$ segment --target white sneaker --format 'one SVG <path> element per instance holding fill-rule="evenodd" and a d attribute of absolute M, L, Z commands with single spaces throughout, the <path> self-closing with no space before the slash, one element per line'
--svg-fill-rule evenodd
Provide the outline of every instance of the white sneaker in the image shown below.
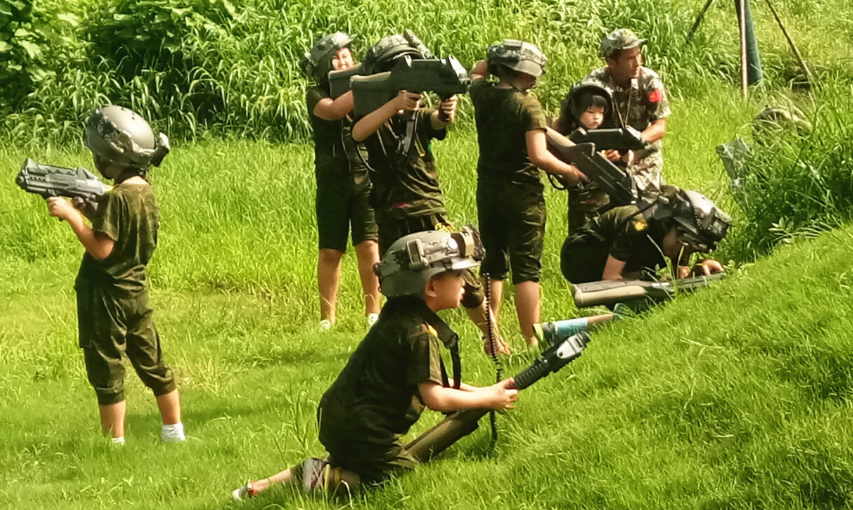
<path fill-rule="evenodd" d="M 186 440 L 182 423 L 180 423 L 169 425 L 163 424 L 161 428 L 161 440 L 166 443 L 175 442 L 182 442 Z"/>
<path fill-rule="evenodd" d="M 257 495 L 259 491 L 255 490 L 252 486 L 251 482 L 247 482 L 245 485 L 239 488 L 232 491 L 232 499 L 236 501 L 241 501 L 246 499 L 251 498 Z"/>
<path fill-rule="evenodd" d="M 318 329 L 321 332 L 326 332 L 330 331 L 332 327 L 332 322 L 327 319 L 322 319 L 319 324 Z"/>
<path fill-rule="evenodd" d="M 323 481 L 328 470 L 329 466 L 328 462 L 322 459 L 314 458 L 307 458 L 303 464 L 303 491 L 309 493 L 323 490 Z"/>
<path fill-rule="evenodd" d="M 372 327 L 377 321 L 379 317 L 379 314 L 375 313 L 371 313 L 366 315 L 366 322 L 368 329 Z"/>

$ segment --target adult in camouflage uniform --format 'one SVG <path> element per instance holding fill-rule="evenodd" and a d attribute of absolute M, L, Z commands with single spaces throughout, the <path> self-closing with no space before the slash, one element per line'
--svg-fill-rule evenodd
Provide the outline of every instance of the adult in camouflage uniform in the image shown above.
<path fill-rule="evenodd" d="M 431 148 L 432 140 L 444 140 L 447 127 L 455 121 L 457 104 L 456 96 L 442 100 L 438 109 L 421 108 L 421 94 L 400 91 L 398 95 L 376 110 L 356 120 L 352 133 L 353 139 L 363 143 L 367 151 L 372 184 L 371 203 L 374 208 L 379 232 L 379 250 L 381 256 L 398 239 L 408 234 L 423 231 L 450 228 L 437 173 L 436 161 Z M 383 38 L 368 51 L 363 63 L 365 74 L 373 74 L 388 71 L 402 58 L 420 59 L 433 57 L 432 52 L 408 29 L 404 33 Z M 484 335 L 488 334 L 483 291 L 472 271 L 466 274 L 466 295 L 462 303 L 468 314 Z"/>
<path fill-rule="evenodd" d="M 146 121 L 130 110 L 113 105 L 96 108 L 87 121 L 87 147 L 93 152 L 96 169 L 107 179 L 114 179 L 116 184 L 95 210 L 85 209 L 92 226 L 87 225 L 80 211 L 60 196 L 47 199 L 50 215 L 66 220 L 86 250 L 75 283 L 77 295 L 79 345 L 83 350 L 88 378 L 97 395 L 101 424 L 104 432 L 111 435 L 115 444 L 123 444 L 126 412 L 123 357 L 127 356 L 144 384 L 154 392 L 163 421 L 161 439 L 165 441 L 183 441 L 184 437 L 179 396 L 172 372 L 165 363 L 148 298 L 146 267 L 156 247 L 160 218 L 153 192 L 145 177 L 150 164 L 159 165 L 169 148 L 165 134 L 156 137 Z"/>
<path fill-rule="evenodd" d="M 628 168 L 640 190 L 657 190 L 663 183 L 662 139 L 666 132 L 666 119 L 671 113 L 669 103 L 661 80 L 655 72 L 642 66 L 643 60 L 642 48 L 646 41 L 637 37 L 632 31 L 625 29 L 618 29 L 607 35 L 602 41 L 600 51 L 606 62 L 606 66 L 593 71 L 581 81 L 601 84 L 610 91 L 613 101 L 612 118 L 602 127 L 631 127 L 642 133 L 644 140 L 650 144 L 649 150 L 644 152 L 643 156 L 634 159 Z"/>
<path fill-rule="evenodd" d="M 368 326 L 375 322 L 380 308 L 378 282 L 372 270 L 374 264 L 379 261 L 378 234 L 373 211 L 369 203 L 370 186 L 366 166 L 358 151 L 363 150 L 351 138 L 352 120 L 349 115 L 353 107 L 352 91 L 333 99 L 330 93 L 329 72 L 348 69 L 355 65 L 350 48 L 351 37 L 339 32 L 318 40 L 301 62 L 302 70 L 317 83 L 307 91 L 306 102 L 312 125 L 315 145 L 316 209 L 319 239 L 319 253 L 317 269 L 321 316 L 320 329 L 327 330 L 336 322 L 336 306 L 342 259 L 345 253 L 350 229 L 356 253 L 365 302 L 365 311 Z"/>
<path fill-rule="evenodd" d="M 318 410 L 319 438 L 330 455 L 324 459 L 311 459 L 263 480 L 251 482 L 231 493 L 236 500 L 251 497 L 273 484 L 298 484 L 306 491 L 349 491 L 361 485 L 379 482 L 392 475 L 412 469 L 420 461 L 407 451 L 400 439 L 419 418 L 425 407 L 440 412 L 479 408 L 502 410 L 511 408 L 518 397 L 510 379 L 483 389 L 461 384 L 457 334 L 435 313 L 440 310 L 458 307 L 464 293 L 462 273 L 478 264 L 483 252 L 474 231 L 464 229 L 459 233 L 429 231 L 406 235 L 392 244 L 377 267 L 382 290 L 388 299 L 377 322 L 357 348 L 338 377 L 321 399 Z M 453 363 L 453 379 L 449 379 L 440 355 L 442 344 L 450 350 Z"/>
<path fill-rule="evenodd" d="M 536 345 L 534 325 L 540 322 L 539 282 L 546 221 L 546 210 L 539 168 L 575 184 L 585 177 L 576 168 L 559 160 L 548 151 L 545 132 L 548 123 L 545 113 L 537 99 L 529 93 L 536 81 L 545 71 L 546 57 L 536 46 L 528 42 L 506 40 L 487 49 L 487 59 L 477 64 L 471 74 L 473 82 L 469 92 L 474 105 L 479 147 L 477 198 L 479 224 L 487 253 L 481 270 L 490 276 L 492 313 L 497 317 L 503 293 L 503 282 L 510 270 L 516 290 L 516 309 L 522 334 L 529 345 Z M 489 81 L 492 74 L 499 80 Z"/>
<path fill-rule="evenodd" d="M 683 190 L 670 186 L 664 186 L 662 192 L 663 202 L 652 215 L 645 214 L 635 205 L 616 207 L 591 221 L 566 239 L 561 252 L 561 269 L 564 276 L 571 283 L 585 283 L 593 281 L 639 278 L 652 274 L 670 260 L 678 278 L 688 277 L 691 271 L 702 275 L 724 271 L 723 266 L 715 260 L 704 259 L 691 269 L 688 264 L 691 254 L 711 252 L 727 233 L 731 218 L 717 207 L 712 201 L 695 191 Z"/>

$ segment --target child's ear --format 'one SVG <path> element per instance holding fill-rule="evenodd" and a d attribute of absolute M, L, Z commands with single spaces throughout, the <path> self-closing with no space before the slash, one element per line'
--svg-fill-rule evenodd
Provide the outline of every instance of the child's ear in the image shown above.
<path fill-rule="evenodd" d="M 430 278 L 427 282 L 424 289 L 424 297 L 436 297 L 437 293 L 435 287 L 435 278 Z"/>

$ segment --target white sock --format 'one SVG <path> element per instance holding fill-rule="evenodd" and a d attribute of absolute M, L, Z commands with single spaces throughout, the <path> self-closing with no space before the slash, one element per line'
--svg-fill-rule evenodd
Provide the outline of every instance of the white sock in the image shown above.
<path fill-rule="evenodd" d="M 125 443 L 125 439 L 122 435 L 121 437 L 115 437 L 111 438 L 111 440 L 112 444 L 117 445 L 124 445 Z"/>
<path fill-rule="evenodd" d="M 184 430 L 182 422 L 179 422 L 175 424 L 163 424 L 161 431 L 161 439 L 166 442 L 175 441 L 184 441 L 185 437 Z"/>

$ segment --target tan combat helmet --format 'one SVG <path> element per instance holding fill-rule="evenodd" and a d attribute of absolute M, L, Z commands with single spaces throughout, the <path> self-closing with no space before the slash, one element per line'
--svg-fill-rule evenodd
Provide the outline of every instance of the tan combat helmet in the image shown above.
<path fill-rule="evenodd" d="M 410 295 L 422 296 L 426 283 L 434 276 L 444 272 L 467 269 L 479 265 L 485 253 L 476 228 L 468 225 L 459 232 L 427 231 L 407 235 L 394 242 L 379 262 L 373 268 L 380 281 L 381 292 L 388 297 L 394 297 Z"/>
<path fill-rule="evenodd" d="M 116 175 L 105 175 L 105 177 L 114 179 L 125 169 L 132 168 L 144 176 L 150 164 L 158 167 L 170 149 L 168 138 L 162 133 L 155 137 L 154 133 L 147 121 L 134 112 L 126 108 L 114 105 L 105 105 L 95 109 L 87 120 L 87 130 L 86 145 L 96 156 L 99 160 L 121 169 Z"/>
<path fill-rule="evenodd" d="M 487 61 L 489 73 L 497 76 L 501 75 L 501 66 L 517 72 L 521 72 L 536 77 L 540 76 L 545 73 L 547 59 L 544 53 L 534 44 L 522 41 L 506 39 L 501 43 L 497 43 L 490 46 L 487 51 Z"/>
<path fill-rule="evenodd" d="M 305 53 L 299 65 L 303 73 L 309 78 L 313 79 L 319 83 L 324 81 L 332 69 L 332 58 L 339 49 L 349 47 L 352 41 L 351 37 L 342 32 L 337 32 L 333 34 L 325 36 L 316 41 L 310 51 Z"/>
<path fill-rule="evenodd" d="M 382 38 L 372 47 L 368 50 L 362 64 L 365 74 L 370 75 L 390 70 L 399 58 L 406 56 L 415 59 L 425 59 L 435 57 L 432 53 L 411 30 L 406 30 L 402 33 Z"/>

